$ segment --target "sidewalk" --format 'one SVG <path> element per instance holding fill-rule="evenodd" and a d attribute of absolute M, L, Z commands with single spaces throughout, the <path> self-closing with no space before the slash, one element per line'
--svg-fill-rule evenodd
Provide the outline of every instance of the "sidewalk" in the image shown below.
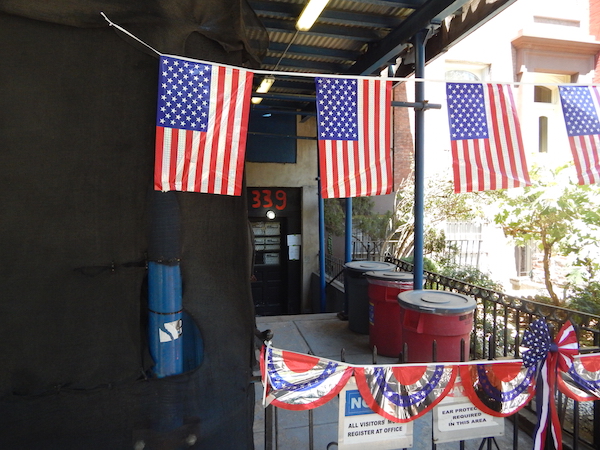
<path fill-rule="evenodd" d="M 373 357 L 369 345 L 369 336 L 352 332 L 348 327 L 348 322 L 339 320 L 335 313 L 288 316 L 257 317 L 257 328 L 262 331 L 269 329 L 273 332 L 273 346 L 282 349 L 305 353 L 340 361 L 343 349 L 346 362 L 356 364 L 373 364 Z M 290 411 L 274 407 L 278 426 L 277 445 L 273 445 L 273 449 L 296 450 L 309 449 L 309 411 Z M 338 399 L 336 398 L 326 404 L 313 410 L 314 433 L 313 438 L 314 449 L 327 449 L 329 444 L 331 449 L 337 449 L 338 431 Z M 431 426 L 432 418 L 430 413 L 414 421 L 414 449 L 427 450 L 432 448 L 431 436 L 432 432 Z M 256 387 L 256 399 L 254 433 L 255 449 L 260 450 L 265 449 L 264 436 L 264 410 L 262 406 L 262 385 L 258 383 Z M 511 421 L 505 420 L 505 436 L 496 438 L 497 446 L 502 449 L 513 449 Z M 532 447 L 531 437 L 520 432 L 518 448 L 527 449 Z M 465 440 L 465 449 L 480 449 L 481 439 Z M 459 442 L 436 445 L 438 450 L 459 449 Z M 378 356 L 376 362 L 380 364 L 392 364 L 398 361 L 394 358 Z"/>

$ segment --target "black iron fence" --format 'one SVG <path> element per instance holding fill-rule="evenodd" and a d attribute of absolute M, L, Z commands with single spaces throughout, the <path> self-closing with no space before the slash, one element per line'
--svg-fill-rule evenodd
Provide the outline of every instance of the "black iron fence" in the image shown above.
<path fill-rule="evenodd" d="M 438 261 L 443 259 L 458 265 L 467 265 L 479 268 L 481 256 L 485 258 L 488 254 L 482 253 L 482 239 L 447 239 L 445 248 L 440 252 L 430 255 L 432 259 Z M 352 260 L 359 260 L 377 261 L 385 259 L 386 255 L 394 254 L 394 249 L 398 241 L 364 241 L 354 240 L 352 243 Z"/>
<path fill-rule="evenodd" d="M 517 297 L 479 287 L 434 273 L 425 271 L 426 289 L 451 291 L 467 295 L 475 299 L 478 304 L 473 316 L 475 324 L 471 344 L 471 359 L 494 359 L 502 357 L 520 357 L 520 342 L 524 330 L 530 323 L 539 318 L 545 318 L 552 332 L 556 333 L 565 322 L 569 320 L 574 324 L 577 331 L 581 353 L 598 352 L 600 347 L 600 316 L 593 315 Z M 590 402 L 576 402 L 559 393 L 557 399 L 563 427 L 563 439 L 566 447 L 574 449 L 600 449 L 600 401 Z M 396 263 L 400 271 L 412 272 L 414 265 L 391 257 L 385 257 L 386 262 Z M 535 403 L 533 401 L 528 410 L 534 411 Z M 519 421 L 519 413 L 513 416 L 513 420 Z"/>

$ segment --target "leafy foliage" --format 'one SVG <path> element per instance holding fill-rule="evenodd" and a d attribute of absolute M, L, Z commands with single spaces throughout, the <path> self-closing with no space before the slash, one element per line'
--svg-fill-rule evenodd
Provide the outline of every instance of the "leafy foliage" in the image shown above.
<path fill-rule="evenodd" d="M 439 273 L 444 276 L 462 281 L 480 287 L 497 291 L 503 291 L 503 286 L 500 282 L 494 281 L 489 273 L 484 272 L 473 266 L 460 266 L 456 264 L 449 264 L 440 268 Z"/>
<path fill-rule="evenodd" d="M 535 166 L 530 172 L 533 185 L 523 188 L 501 191 L 500 211 L 495 215 L 495 220 L 503 229 L 506 235 L 512 237 L 517 245 L 524 245 L 530 242 L 535 243 L 542 252 L 545 284 L 548 292 L 556 306 L 561 303 L 554 289 L 551 270 L 551 259 L 554 255 L 573 256 L 581 267 L 586 265 L 585 261 L 590 259 L 593 254 L 597 253 L 600 234 L 600 216 L 597 211 L 600 204 L 600 187 L 587 185 L 581 186 L 576 184 L 570 179 L 565 165 L 555 169 L 545 170 Z"/>
<path fill-rule="evenodd" d="M 445 236 L 437 230 L 438 225 L 446 221 L 467 221 L 483 216 L 482 204 L 489 199 L 477 193 L 458 194 L 454 193 L 452 181 L 448 178 L 427 178 L 425 185 L 424 208 L 424 249 L 426 254 L 439 252 L 445 244 Z M 394 252 L 394 256 L 399 259 L 412 254 L 414 246 L 414 200 L 415 190 L 413 177 L 408 177 L 401 185 L 396 195 L 396 206 L 392 220 L 392 227 L 387 239 L 397 241 Z"/>
<path fill-rule="evenodd" d="M 374 201 L 369 197 L 357 197 L 352 199 L 352 214 L 354 227 L 358 230 L 367 235 L 373 240 L 384 240 L 392 213 L 389 211 L 383 214 L 378 214 L 372 211 Z M 324 199 L 325 224 L 325 228 L 328 233 L 337 236 L 342 236 L 345 232 L 345 199 Z"/>

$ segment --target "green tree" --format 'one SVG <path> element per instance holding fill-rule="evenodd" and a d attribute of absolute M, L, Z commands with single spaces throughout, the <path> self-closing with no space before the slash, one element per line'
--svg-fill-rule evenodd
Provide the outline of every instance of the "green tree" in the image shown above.
<path fill-rule="evenodd" d="M 439 224 L 448 221 L 467 221 L 483 217 L 482 207 L 488 197 L 475 193 L 455 194 L 453 188 L 453 182 L 447 177 L 438 176 L 425 180 L 424 211 L 424 249 L 426 254 L 438 252 L 445 247 L 445 237 L 443 232 L 438 231 Z M 396 194 L 396 205 L 390 229 L 386 240 L 395 241 L 394 256 L 399 259 L 407 257 L 413 253 L 414 245 L 414 178 L 411 176 L 403 181 Z"/>
<path fill-rule="evenodd" d="M 369 197 L 357 197 L 352 199 L 352 208 L 353 230 L 359 231 L 368 236 L 372 241 L 384 241 L 392 213 L 388 211 L 382 214 L 375 213 L 373 210 L 374 201 Z M 328 233 L 337 236 L 341 236 L 345 234 L 345 199 L 324 199 L 324 212 L 325 228 Z"/>
<path fill-rule="evenodd" d="M 495 216 L 496 223 L 501 225 L 506 235 L 512 237 L 517 245 L 524 245 L 531 242 L 536 244 L 542 253 L 542 257 L 545 286 L 554 305 L 560 305 L 561 301 L 555 291 L 551 269 L 552 257 L 557 255 L 566 256 L 572 255 L 575 259 L 576 263 L 583 267 L 597 245 L 600 228 L 600 216 L 597 211 L 599 204 L 599 187 L 594 185 L 579 186 L 571 180 L 565 165 L 555 169 L 543 169 L 535 166 L 530 172 L 532 182 L 531 186 L 500 191 L 500 210 Z"/>

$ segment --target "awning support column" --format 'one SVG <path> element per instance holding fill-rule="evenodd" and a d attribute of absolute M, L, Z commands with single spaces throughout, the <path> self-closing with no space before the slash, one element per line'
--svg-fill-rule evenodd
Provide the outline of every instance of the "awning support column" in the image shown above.
<path fill-rule="evenodd" d="M 415 108 L 415 178 L 414 211 L 415 220 L 414 229 L 414 273 L 413 286 L 415 290 L 422 289 L 423 285 L 424 227 L 424 134 L 425 109 Z M 424 78 L 425 70 L 425 44 L 429 30 L 425 29 L 420 31 L 414 36 L 415 62 L 415 79 Z M 416 81 L 415 86 L 415 103 L 419 103 L 424 102 L 425 98 L 424 83 Z"/>

